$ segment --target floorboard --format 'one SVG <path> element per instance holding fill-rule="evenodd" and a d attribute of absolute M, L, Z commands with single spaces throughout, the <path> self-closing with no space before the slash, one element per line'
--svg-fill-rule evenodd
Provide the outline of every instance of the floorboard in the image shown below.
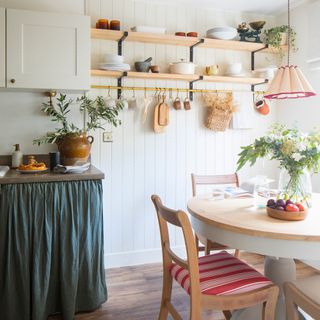
<path fill-rule="evenodd" d="M 150 264 L 128 267 L 108 269 L 106 275 L 109 298 L 98 310 L 88 313 L 79 313 L 75 316 L 75 320 L 150 320 L 157 319 L 161 294 L 162 282 L 162 265 L 158 263 L 156 264 Z M 173 303 L 178 311 L 182 315 L 183 319 L 188 319 L 188 297 L 184 291 L 174 282 L 173 293 Z M 241 258 L 260 271 L 263 272 L 263 256 L 250 253 L 242 253 Z M 314 269 L 306 265 L 301 262 L 297 261 L 297 277 L 300 278 L 306 277 L 317 273 Z M 216 320 L 224 319 L 221 312 L 203 312 L 203 320 Z M 63 319 L 58 316 L 48 318 L 51 320 Z"/>

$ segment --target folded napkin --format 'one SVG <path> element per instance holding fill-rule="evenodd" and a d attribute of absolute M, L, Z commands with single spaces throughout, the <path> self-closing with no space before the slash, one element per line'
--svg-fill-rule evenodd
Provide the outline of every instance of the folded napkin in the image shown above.
<path fill-rule="evenodd" d="M 9 170 L 10 170 L 9 166 L 0 166 L 0 178 L 4 177 Z"/>
<path fill-rule="evenodd" d="M 86 171 L 90 168 L 90 163 L 85 163 L 87 164 L 76 166 L 68 166 L 58 165 L 54 168 L 54 172 L 57 173 L 82 173 Z"/>

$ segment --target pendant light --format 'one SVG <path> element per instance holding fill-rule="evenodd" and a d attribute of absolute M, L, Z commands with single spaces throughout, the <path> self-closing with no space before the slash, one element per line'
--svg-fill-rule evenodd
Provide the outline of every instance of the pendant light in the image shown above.
<path fill-rule="evenodd" d="M 295 65 L 290 65 L 290 38 L 291 34 L 290 19 L 290 0 L 288 0 L 288 29 L 287 34 L 288 44 L 287 61 L 287 65 L 279 67 L 277 72 L 274 78 L 270 84 L 267 93 L 264 97 L 267 99 L 290 99 L 303 98 L 312 96 L 316 95 L 315 91 L 310 84 L 303 74 L 299 67 Z"/>

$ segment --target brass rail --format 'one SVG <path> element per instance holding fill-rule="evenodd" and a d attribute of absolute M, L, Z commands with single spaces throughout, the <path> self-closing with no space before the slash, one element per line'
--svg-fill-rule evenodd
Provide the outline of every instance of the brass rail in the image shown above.
<path fill-rule="evenodd" d="M 124 86 L 119 86 L 97 85 L 91 85 L 92 90 L 93 89 L 97 89 L 116 90 L 121 89 L 119 90 L 143 91 L 168 92 L 172 91 L 183 92 L 204 93 L 223 93 L 240 92 L 244 92 L 256 94 L 260 94 L 264 95 L 265 91 L 254 91 L 244 90 L 222 89 L 197 89 L 179 88 L 165 87 L 167 88 L 159 87 L 146 87 Z"/>

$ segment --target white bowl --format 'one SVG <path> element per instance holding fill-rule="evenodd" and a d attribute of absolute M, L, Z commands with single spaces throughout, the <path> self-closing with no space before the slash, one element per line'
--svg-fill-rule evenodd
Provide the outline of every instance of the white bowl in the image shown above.
<path fill-rule="evenodd" d="M 120 55 L 112 54 L 105 54 L 104 57 L 104 62 L 107 63 L 123 63 L 124 61 L 124 57 Z"/>
<path fill-rule="evenodd" d="M 229 27 L 216 27 L 218 28 L 213 28 L 207 31 L 206 35 L 209 39 L 210 38 L 225 40 L 230 40 L 234 39 L 237 35 L 237 31 L 235 28 Z"/>

